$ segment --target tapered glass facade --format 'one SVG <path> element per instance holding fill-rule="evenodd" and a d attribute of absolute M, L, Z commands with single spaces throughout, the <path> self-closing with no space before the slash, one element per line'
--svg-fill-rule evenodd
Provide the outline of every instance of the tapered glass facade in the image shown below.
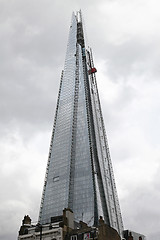
<path fill-rule="evenodd" d="M 64 208 L 68 207 L 73 210 L 75 217 L 77 221 L 81 220 L 85 222 L 89 225 L 98 225 L 98 217 L 102 216 L 107 224 L 116 229 L 121 233 L 123 226 L 122 221 L 115 184 L 110 156 L 103 120 L 96 80 L 95 70 L 91 51 L 86 49 L 83 32 L 83 26 L 80 12 L 72 15 L 70 30 L 64 69 L 61 78 L 53 129 L 48 160 L 45 180 L 39 216 L 39 223 L 49 223 L 51 217 L 61 215 Z"/>

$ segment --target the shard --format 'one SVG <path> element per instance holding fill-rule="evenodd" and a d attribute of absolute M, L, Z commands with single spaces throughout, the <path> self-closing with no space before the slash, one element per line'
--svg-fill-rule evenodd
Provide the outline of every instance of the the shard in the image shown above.
<path fill-rule="evenodd" d="M 49 223 L 51 217 L 57 216 L 61 215 L 64 208 L 70 208 L 74 213 L 76 221 L 82 220 L 89 225 L 96 226 L 101 215 L 108 225 L 116 229 L 121 234 L 123 227 L 120 209 L 118 200 L 110 155 L 102 114 L 97 86 L 96 79 L 96 70 L 94 66 L 91 50 L 86 48 L 83 30 L 81 11 L 76 14 L 73 13 L 70 29 L 64 68 L 62 72 L 58 97 L 50 148 L 44 185 L 39 216 L 39 222 L 42 224 Z"/>

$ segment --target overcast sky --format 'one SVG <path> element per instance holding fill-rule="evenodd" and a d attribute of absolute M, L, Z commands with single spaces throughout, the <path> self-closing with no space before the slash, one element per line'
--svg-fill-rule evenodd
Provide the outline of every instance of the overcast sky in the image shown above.
<path fill-rule="evenodd" d="M 97 79 L 102 107 L 111 154 L 125 229 L 131 229 L 147 236 L 147 240 L 160 240 L 160 232 L 160 142 L 160 4 L 159 0 L 80 0 L 0 0 L 0 137 L 0 239 L 5 240 L 16 239 L 21 222 L 25 214 L 29 214 L 33 222 L 37 221 L 45 173 L 56 102 L 61 72 L 63 68 L 72 12 L 82 9 L 87 35 L 88 44 L 92 47 L 95 65 L 97 69 Z"/>

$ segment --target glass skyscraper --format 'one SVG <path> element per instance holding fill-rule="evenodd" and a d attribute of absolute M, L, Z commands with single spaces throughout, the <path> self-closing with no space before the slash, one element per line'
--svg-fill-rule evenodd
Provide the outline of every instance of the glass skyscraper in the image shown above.
<path fill-rule="evenodd" d="M 44 224 L 50 222 L 51 217 L 62 215 L 63 208 L 70 208 L 74 213 L 76 221 L 82 220 L 89 225 L 97 225 L 99 217 L 102 216 L 108 225 L 116 229 L 121 234 L 123 226 L 115 184 L 110 156 L 102 114 L 97 86 L 96 79 L 96 70 L 94 66 L 91 49 L 86 49 L 85 44 L 81 14 L 79 11 L 76 15 L 73 12 L 70 30 L 64 69 L 62 72 L 58 97 L 54 123 L 47 166 L 46 174 L 41 203 L 39 218 L 39 223 Z"/>

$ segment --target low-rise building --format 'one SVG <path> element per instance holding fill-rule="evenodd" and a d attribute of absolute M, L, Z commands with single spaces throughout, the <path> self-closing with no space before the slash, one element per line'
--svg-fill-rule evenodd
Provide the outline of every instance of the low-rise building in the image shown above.
<path fill-rule="evenodd" d="M 129 230 L 124 230 L 123 233 L 124 239 L 129 240 L 146 240 L 146 237 L 142 234 Z"/>
<path fill-rule="evenodd" d="M 59 216 L 51 217 L 50 222 L 42 225 L 38 223 L 36 225 L 32 225 L 30 217 L 28 215 L 23 218 L 22 225 L 19 231 L 18 240 L 29 240 L 33 239 L 42 240 L 122 240 L 120 239 L 129 240 L 145 240 L 145 236 L 141 234 L 128 230 L 123 231 L 123 238 L 121 238 L 117 231 L 113 228 L 107 225 L 104 221 L 102 217 L 100 217 L 98 226 L 93 227 L 89 226 L 84 221 L 76 222 L 74 220 L 74 215 L 71 209 L 64 209 L 63 214 Z"/>
<path fill-rule="evenodd" d="M 69 209 L 64 209 L 63 211 L 63 215 L 54 217 L 52 217 L 50 223 L 42 225 L 38 223 L 36 225 L 32 225 L 31 220 L 29 216 L 25 216 L 22 222 L 22 226 L 20 228 L 19 233 L 18 240 L 29 240 L 33 239 L 46 240 L 85 240 L 89 239 L 98 240 L 121 240 L 121 239 L 117 231 L 106 224 L 105 224 L 103 219 L 101 217 L 99 220 L 99 225 L 96 227 L 92 227 L 81 221 L 79 223 L 74 221 L 74 216 L 73 212 Z"/>

